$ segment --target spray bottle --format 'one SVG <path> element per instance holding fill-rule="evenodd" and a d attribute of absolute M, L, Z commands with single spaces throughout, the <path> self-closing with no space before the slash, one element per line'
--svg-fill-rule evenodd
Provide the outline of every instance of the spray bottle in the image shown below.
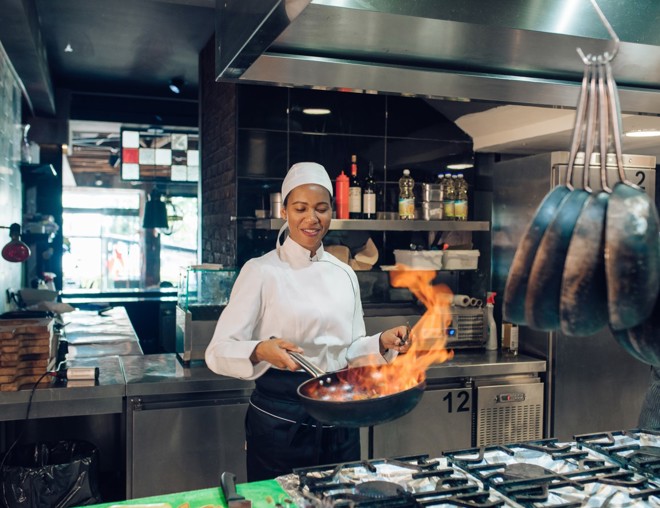
<path fill-rule="evenodd" d="M 487 302 L 486 306 L 487 310 L 487 318 L 488 336 L 486 344 L 486 350 L 497 350 L 498 345 L 497 338 L 497 330 L 496 323 L 494 317 L 494 305 L 496 293 L 494 292 L 488 292 L 487 297 Z"/>

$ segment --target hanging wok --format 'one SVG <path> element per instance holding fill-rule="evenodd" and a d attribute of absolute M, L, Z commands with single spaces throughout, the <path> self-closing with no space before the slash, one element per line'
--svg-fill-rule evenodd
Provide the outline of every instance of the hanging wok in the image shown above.
<path fill-rule="evenodd" d="M 597 88 L 597 74 L 589 65 L 584 73 L 590 75 L 587 93 L 586 126 L 577 117 L 572 150 L 566 176 L 566 186 L 571 190 L 559 204 L 555 216 L 548 225 L 539 245 L 530 270 L 525 305 L 525 320 L 529 326 L 536 329 L 549 331 L 559 329 L 561 324 L 560 308 L 561 304 L 562 275 L 565 269 L 567 256 L 577 223 L 583 215 L 583 210 L 590 195 L 587 190 L 574 187 L 573 174 L 577 156 L 577 148 L 580 144 L 581 135 L 584 131 L 583 187 L 588 180 L 589 169 L 593 150 L 597 108 L 596 92 Z"/>
<path fill-rule="evenodd" d="M 420 401 L 425 389 L 426 384 L 424 379 L 412 387 L 392 394 L 382 395 L 372 390 L 368 392 L 355 383 L 351 379 L 378 378 L 382 366 L 352 367 L 328 374 L 299 353 L 289 352 L 296 362 L 300 364 L 313 378 L 301 384 L 297 391 L 305 410 L 320 423 L 345 427 L 363 427 L 375 425 L 394 420 L 410 412 Z"/>
<path fill-rule="evenodd" d="M 621 144 L 621 117 L 616 86 L 612 76 L 611 66 L 607 63 L 606 68 L 606 80 L 610 100 L 609 104 L 619 181 L 613 188 L 606 214 L 605 245 L 605 266 L 610 327 L 616 331 L 628 329 L 641 324 L 651 315 L 657 297 L 660 292 L 660 220 L 654 203 L 644 191 L 626 179 L 623 166 Z"/>
<path fill-rule="evenodd" d="M 594 334 L 608 324 L 607 297 L 605 279 L 605 264 L 603 255 L 605 239 L 605 218 L 610 195 L 607 183 L 607 152 L 609 125 L 608 118 L 608 104 L 603 65 L 599 65 L 591 85 L 587 130 L 587 138 L 583 177 L 583 186 L 590 194 L 577 220 L 569 243 L 561 279 L 561 287 L 559 313 L 561 329 L 566 335 L 583 336 Z M 598 135 L 600 158 L 600 179 L 604 192 L 594 192 L 590 185 L 591 152 L 595 139 L 594 126 L 598 125 Z"/>
<path fill-rule="evenodd" d="M 655 305 L 649 317 L 639 325 L 625 330 L 616 330 L 612 329 L 614 336 L 621 346 L 634 357 L 643 362 L 652 365 L 656 367 L 660 367 L 660 294 L 655 300 Z"/>
<path fill-rule="evenodd" d="M 560 208 L 572 189 L 570 185 L 570 177 L 581 139 L 582 128 L 587 111 L 587 105 L 588 85 L 590 81 L 590 66 L 585 66 L 576 112 L 567 173 L 567 180 L 564 185 L 559 185 L 547 194 L 535 212 L 534 216 L 523 235 L 517 248 L 510 268 L 505 287 L 503 303 L 503 316 L 504 320 L 521 325 L 529 324 L 527 320 L 528 316 L 525 309 L 530 279 L 530 273 L 538 250 L 548 228 L 557 215 Z"/>

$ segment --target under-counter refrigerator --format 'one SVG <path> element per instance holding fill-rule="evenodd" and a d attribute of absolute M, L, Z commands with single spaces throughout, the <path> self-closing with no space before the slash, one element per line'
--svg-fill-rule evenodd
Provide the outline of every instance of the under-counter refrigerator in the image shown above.
<path fill-rule="evenodd" d="M 569 439 L 576 434 L 599 431 L 631 429 L 636 427 L 643 398 L 650 379 L 650 367 L 628 355 L 607 328 L 592 336 L 580 337 L 567 336 L 560 332 L 540 332 L 521 325 L 519 333 L 521 351 L 543 357 L 547 360 L 545 431 L 546 437 Z M 493 163 L 492 171 L 493 191 L 492 224 L 492 286 L 494 291 L 503 296 L 508 272 L 517 246 L 538 205 L 553 186 L 564 183 L 569 153 L 565 152 L 552 152 Z M 625 177 L 643 187 L 654 199 L 655 191 L 655 157 L 632 155 L 625 155 L 624 160 Z M 498 298 L 497 315 L 501 323 L 501 302 L 503 298 Z M 608 160 L 609 172 L 617 171 L 613 160 Z"/>

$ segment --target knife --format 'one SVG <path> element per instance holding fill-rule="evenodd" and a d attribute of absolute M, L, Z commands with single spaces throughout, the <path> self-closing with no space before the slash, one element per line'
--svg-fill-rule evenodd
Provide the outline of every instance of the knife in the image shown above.
<path fill-rule="evenodd" d="M 221 486 L 229 508 L 251 508 L 253 503 L 237 493 L 236 488 L 236 475 L 230 472 L 223 472 L 221 476 Z"/>

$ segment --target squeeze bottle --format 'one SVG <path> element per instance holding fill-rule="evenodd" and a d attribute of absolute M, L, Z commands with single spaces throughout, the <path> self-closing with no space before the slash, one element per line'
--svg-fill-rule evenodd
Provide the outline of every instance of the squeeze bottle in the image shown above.
<path fill-rule="evenodd" d="M 486 344 L 486 350 L 497 350 L 498 345 L 497 342 L 497 329 L 493 313 L 494 311 L 495 292 L 489 292 L 487 296 L 487 302 L 486 306 L 487 310 L 487 316 L 488 336 Z"/>
<path fill-rule="evenodd" d="M 349 178 L 342 170 L 341 173 L 336 179 L 335 186 L 336 214 L 336 219 L 349 219 Z"/>

